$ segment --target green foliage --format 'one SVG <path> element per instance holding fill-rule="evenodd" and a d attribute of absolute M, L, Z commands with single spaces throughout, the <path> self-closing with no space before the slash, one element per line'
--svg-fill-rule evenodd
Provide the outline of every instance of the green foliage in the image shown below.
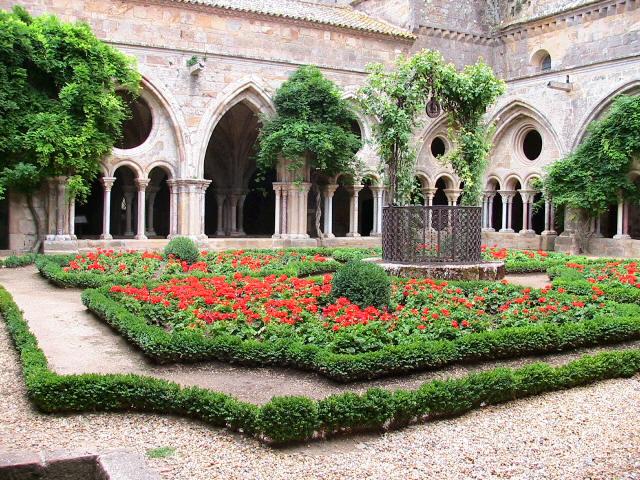
<path fill-rule="evenodd" d="M 623 198 L 636 201 L 640 199 L 640 187 L 630 180 L 628 175 L 633 157 L 640 151 L 640 97 L 620 96 L 613 103 L 606 117 L 590 124 L 587 138 L 567 157 L 552 164 L 544 181 L 546 196 L 552 198 L 555 205 L 583 209 L 590 216 L 597 216 L 605 212 L 609 205 L 617 204 L 619 193 Z"/>
<path fill-rule="evenodd" d="M 169 241 L 164 250 L 165 257 L 169 257 L 171 255 L 190 264 L 195 263 L 199 257 L 199 251 L 195 242 L 187 237 L 176 237 Z"/>
<path fill-rule="evenodd" d="M 146 356 L 157 363 L 214 360 L 250 365 L 293 367 L 318 372 L 335 381 L 346 382 L 377 378 L 386 375 L 436 369 L 455 363 L 516 357 L 542 353 L 567 350 L 640 338 L 640 307 L 633 305 L 617 305 L 616 317 L 601 315 L 593 320 L 561 324 L 547 323 L 503 328 L 464 336 L 454 340 L 418 341 L 410 344 L 386 346 L 377 350 L 363 353 L 334 353 L 314 345 L 307 345 L 285 338 L 270 342 L 244 340 L 232 335 L 205 336 L 189 330 L 169 332 L 157 325 L 150 325 L 144 317 L 136 315 L 127 308 L 108 296 L 108 287 L 95 290 L 84 290 L 81 300 L 89 309 L 115 329 L 125 338 L 141 349 Z M 488 286 L 490 282 L 478 282 L 474 286 Z"/>
<path fill-rule="evenodd" d="M 370 306 L 382 309 L 389 306 L 391 298 L 391 280 L 382 267 L 373 263 L 358 261 L 354 261 L 348 263 L 339 269 L 334 276 L 332 286 L 331 296 L 335 299 L 342 297 L 349 299 L 353 303 L 363 308 Z"/>
<path fill-rule="evenodd" d="M 343 99 L 340 92 L 334 83 L 324 77 L 319 69 L 313 66 L 302 66 L 277 90 L 274 99 L 277 114 L 272 118 L 264 118 L 258 141 L 259 147 L 257 158 L 258 167 L 263 170 L 275 167 L 281 157 L 291 161 L 287 168 L 294 170 L 301 168 L 308 159 L 312 169 L 329 176 L 341 173 L 354 173 L 354 156 L 361 147 L 361 141 L 351 130 L 351 123 L 357 120 L 347 101 Z"/>
<path fill-rule="evenodd" d="M 136 71 L 132 60 L 114 48 L 98 40 L 85 23 L 69 24 L 47 15 L 33 18 L 22 8 L 16 6 L 12 13 L 0 11 L 0 185 L 28 194 L 36 190 L 44 178 L 59 175 L 71 177 L 70 186 L 71 194 L 81 198 L 88 192 L 88 184 L 99 171 L 99 160 L 109 152 L 121 133 L 121 124 L 128 114 L 128 108 L 116 93 L 116 87 L 135 93 L 139 90 L 140 75 Z"/>
<path fill-rule="evenodd" d="M 166 458 L 172 456 L 175 452 L 175 448 L 167 446 L 160 447 L 154 448 L 147 450 L 146 454 L 148 458 L 156 459 L 159 458 Z"/>
<path fill-rule="evenodd" d="M 0 260 L 0 267 L 7 268 L 14 268 L 21 267 L 33 264 L 36 261 L 37 255 L 32 253 L 20 255 L 11 255 L 4 259 L 5 260 Z"/>
<path fill-rule="evenodd" d="M 482 120 L 486 111 L 505 90 L 505 84 L 495 76 L 491 68 L 482 62 L 467 66 L 459 73 L 452 64 L 446 64 L 438 51 L 423 50 L 410 57 L 399 57 L 393 71 L 386 71 L 382 64 L 370 65 L 367 84 L 361 89 L 360 95 L 364 111 L 380 120 L 374 127 L 374 135 L 379 153 L 385 165 L 393 202 L 402 206 L 410 202 L 414 179 L 416 152 L 413 142 L 413 134 L 428 100 L 432 99 L 439 103 L 446 113 L 449 124 L 449 134 L 456 148 L 443 159 L 449 162 L 465 185 L 462 201 L 462 205 L 478 205 L 481 197 L 481 177 L 486 167 L 488 153 L 490 149 L 492 128 Z"/>

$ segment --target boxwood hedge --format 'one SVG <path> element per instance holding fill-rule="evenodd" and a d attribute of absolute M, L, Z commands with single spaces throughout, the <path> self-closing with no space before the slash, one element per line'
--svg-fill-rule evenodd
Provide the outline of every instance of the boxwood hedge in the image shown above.
<path fill-rule="evenodd" d="M 304 397 L 276 397 L 262 406 L 239 401 L 231 396 L 197 387 L 182 387 L 172 382 L 138 375 L 108 374 L 59 375 L 49 369 L 46 358 L 17 306 L 7 291 L 0 286 L 0 314 L 5 321 L 11 338 L 19 353 L 28 396 L 37 408 L 46 413 L 109 411 L 131 411 L 176 414 L 201 420 L 213 425 L 244 433 L 275 444 L 308 440 L 340 433 L 395 428 L 425 419 L 462 414 L 472 409 L 537 394 L 588 384 L 605 379 L 631 376 L 640 371 L 640 349 L 631 349 L 586 356 L 557 368 L 540 362 L 515 369 L 500 368 L 456 379 L 431 381 L 412 391 L 372 389 L 363 394 L 344 393 L 317 400 Z"/>

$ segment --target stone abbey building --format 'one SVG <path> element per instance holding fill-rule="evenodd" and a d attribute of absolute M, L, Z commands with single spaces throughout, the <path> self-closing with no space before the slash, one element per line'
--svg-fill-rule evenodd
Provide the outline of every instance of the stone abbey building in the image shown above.
<path fill-rule="evenodd" d="M 366 77 L 365 66 L 373 61 L 391 65 L 398 55 L 428 48 L 441 50 L 446 59 L 462 67 L 482 57 L 507 83 L 508 91 L 486 115 L 496 126 L 485 187 L 483 229 L 486 243 L 531 248 L 564 248 L 561 219 L 550 207 L 533 209 L 541 194 L 534 189 L 546 166 L 570 152 L 584 138 L 587 125 L 604 114 L 617 94 L 635 94 L 640 88 L 640 1 L 630 0 L 25 0 L 18 2 L 34 15 L 49 13 L 68 21 L 86 21 L 98 37 L 137 59 L 143 79 L 143 93 L 133 106 L 133 118 L 126 123 L 124 138 L 103 163 L 102 176 L 94 182 L 89 200 L 84 206 L 67 202 L 65 177 L 52 179 L 43 189 L 38 205 L 44 215 L 47 251 L 83 249 L 99 246 L 146 248 L 163 245 L 169 235 L 190 235 L 213 248 L 251 246 L 314 245 L 315 197 L 308 194 L 308 184 L 292 183 L 285 168 L 278 168 L 262 180 L 256 179 L 254 149 L 262 117 L 273 114 L 274 91 L 301 64 L 314 64 L 341 87 L 346 98 L 352 99 Z M 375 151 L 370 142 L 373 119 L 360 115 L 353 127 L 366 142 L 359 155 L 367 166 L 356 179 L 330 178 L 323 187 L 325 245 L 378 244 L 385 198 Z M 426 117 L 415 138 L 419 153 L 416 175 L 426 204 L 456 204 L 464 185 L 438 158 L 450 148 L 444 116 L 432 119 Z M 619 204 L 593 223 L 588 249 L 606 254 L 640 256 L 640 225 L 636 205 Z M 0 207 L 0 249 L 24 250 L 34 243 L 34 228 L 24 199 L 12 194 Z M 12 8 L 14 0 L 0 0 L 0 9 Z M 640 167 L 628 173 L 640 180 Z"/>

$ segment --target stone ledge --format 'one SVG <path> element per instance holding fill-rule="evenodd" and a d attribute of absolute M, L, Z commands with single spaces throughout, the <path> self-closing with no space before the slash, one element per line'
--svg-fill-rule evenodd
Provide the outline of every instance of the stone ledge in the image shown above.
<path fill-rule="evenodd" d="M 504 278 L 506 274 L 505 266 L 503 262 L 487 262 L 472 264 L 410 264 L 385 262 L 380 258 L 369 258 L 364 260 L 381 266 L 389 275 L 407 278 L 429 278 L 443 280 L 500 280 Z"/>
<path fill-rule="evenodd" d="M 88 453 L 80 453 L 61 450 L 53 452 L 41 454 L 30 452 L 0 452 L 0 479 L 15 480 L 67 480 L 72 479 L 95 480 L 160 480 L 159 474 L 147 470 L 143 456 L 124 451 L 115 451 L 100 455 Z"/>

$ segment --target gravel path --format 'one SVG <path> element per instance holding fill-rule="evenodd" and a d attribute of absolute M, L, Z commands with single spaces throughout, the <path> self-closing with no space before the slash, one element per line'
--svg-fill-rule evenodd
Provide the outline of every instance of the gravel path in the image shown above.
<path fill-rule="evenodd" d="M 34 411 L 27 400 L 16 353 L 10 342 L 4 323 L 0 324 L 0 451 L 47 451 L 63 449 L 88 452 L 104 452 L 116 449 L 123 449 L 142 454 L 151 448 L 167 446 L 175 448 L 175 454 L 165 459 L 148 459 L 148 466 L 167 479 L 209 480 L 214 479 L 244 480 L 317 479 L 333 480 L 362 478 L 392 480 L 436 478 L 444 480 L 477 479 L 640 479 L 640 374 L 631 379 L 606 381 L 589 387 L 554 393 L 475 411 L 459 418 L 434 422 L 379 436 L 373 435 L 319 442 L 284 450 L 274 450 L 250 439 L 209 427 L 201 423 L 175 417 L 143 414 L 121 414 L 43 415 Z"/>
<path fill-rule="evenodd" d="M 183 385 L 196 385 L 231 394 L 243 400 L 255 403 L 265 403 L 276 395 L 303 395 L 320 398 L 345 391 L 363 391 L 372 387 L 415 389 L 428 380 L 462 376 L 471 372 L 485 370 L 500 366 L 516 367 L 542 360 L 555 364 L 566 363 L 586 353 L 594 353 L 607 349 L 640 348 L 640 341 L 551 355 L 530 357 L 471 365 L 456 365 L 436 371 L 348 384 L 337 384 L 317 374 L 279 368 L 251 368 L 216 362 L 203 362 L 195 364 L 157 365 L 148 362 L 143 355 L 84 307 L 80 300 L 80 290 L 57 288 L 41 278 L 34 267 L 16 269 L 0 269 L 0 283 L 8 289 L 22 310 L 49 361 L 50 368 L 61 374 L 88 373 L 136 373 L 174 381 Z"/>
<path fill-rule="evenodd" d="M 526 274 L 508 274 L 505 278 L 509 283 L 526 287 L 539 288 L 543 288 L 551 283 L 549 278 L 546 273 L 530 273 Z"/>

